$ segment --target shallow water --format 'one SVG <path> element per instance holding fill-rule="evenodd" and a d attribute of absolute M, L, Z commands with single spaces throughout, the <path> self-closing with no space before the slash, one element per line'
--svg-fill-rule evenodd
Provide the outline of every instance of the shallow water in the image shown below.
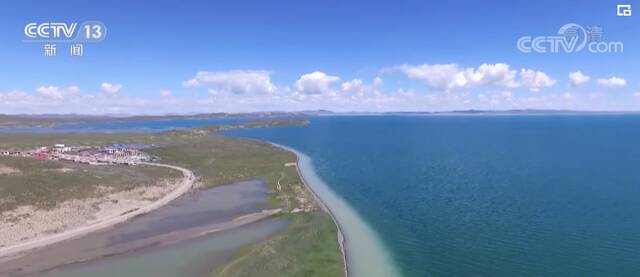
<path fill-rule="evenodd" d="M 209 268 L 215 264 L 211 261 L 221 261 L 233 254 L 233 250 L 264 238 L 284 228 L 286 221 L 280 220 L 268 220 L 247 226 L 234 229 L 230 232 L 223 232 L 195 239 L 196 243 L 187 240 L 199 237 L 204 232 L 218 228 L 237 216 L 260 211 L 266 208 L 267 189 L 263 182 L 252 180 L 190 193 L 151 213 L 139 217 L 110 229 L 90 234 L 74 240 L 62 242 L 0 265 L 0 272 L 11 272 L 23 274 L 84 260 L 96 260 L 94 261 L 60 268 L 54 271 L 52 276 L 63 276 L 80 272 L 92 276 L 101 272 L 109 273 L 102 268 L 116 268 L 122 272 L 129 270 L 136 276 L 158 276 L 156 268 L 184 270 L 184 264 L 190 264 L 189 270 L 193 269 L 195 264 L 205 263 L 194 268 L 204 267 Z M 146 262 L 156 262 L 166 257 L 161 266 L 152 266 Z M 183 276 L 201 276 L 188 274 Z M 168 260 L 171 256 L 176 260 Z"/>
<path fill-rule="evenodd" d="M 268 219 L 235 229 L 222 232 L 218 234 L 205 236 L 163 247 L 152 247 L 138 252 L 103 258 L 95 261 L 82 264 L 68 266 L 35 275 L 33 276 L 60 277 L 86 277 L 138 276 L 145 277 L 206 276 L 214 267 L 222 264 L 229 260 L 233 254 L 243 247 L 256 243 L 278 233 L 286 228 L 288 221 L 281 219 Z"/>
<path fill-rule="evenodd" d="M 370 277 L 398 276 L 398 273 L 390 257 L 390 254 L 381 241 L 378 236 L 350 205 L 332 191 L 315 172 L 313 168 L 313 162 L 308 156 L 293 149 L 288 149 L 297 153 L 299 160 L 299 169 L 305 180 L 328 207 L 331 211 L 339 225 L 345 239 L 345 244 L 349 274 L 353 277 L 365 276 Z"/>
<path fill-rule="evenodd" d="M 640 241 L 636 238 L 640 230 L 640 170 L 636 169 L 640 161 L 640 116 L 636 115 L 575 115 L 430 116 L 348 116 L 312 117 L 309 126 L 234 130 L 228 134 L 270 141 L 300 150 L 313 160 L 313 169 L 332 191 L 352 207 L 375 235 L 387 253 L 398 272 L 405 276 L 636 276 L 640 269 Z"/>

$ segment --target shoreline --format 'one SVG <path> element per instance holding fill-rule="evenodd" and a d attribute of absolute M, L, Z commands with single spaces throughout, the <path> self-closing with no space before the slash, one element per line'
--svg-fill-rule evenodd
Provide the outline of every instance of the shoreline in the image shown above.
<path fill-rule="evenodd" d="M 118 216 L 106 218 L 90 224 L 86 225 L 59 233 L 43 237 L 33 239 L 22 243 L 0 248 L 0 261 L 5 262 L 18 257 L 21 253 L 71 239 L 81 237 L 90 233 L 111 227 L 135 217 L 148 213 L 161 207 L 167 204 L 190 190 L 193 186 L 196 178 L 193 172 L 187 169 L 180 167 L 166 164 L 152 163 L 140 163 L 146 165 L 164 167 L 174 169 L 182 172 L 184 176 L 179 187 L 156 201 L 146 206 L 130 212 L 122 214 Z"/>
<path fill-rule="evenodd" d="M 346 241 L 346 237 L 342 231 L 342 227 L 336 218 L 333 212 L 312 187 L 313 186 L 309 185 L 305 177 L 300 170 L 300 152 L 282 145 L 271 143 L 274 146 L 290 152 L 294 153 L 296 157 L 296 170 L 303 184 L 311 193 L 316 201 L 325 212 L 329 215 L 336 226 L 337 230 L 337 238 L 341 252 L 343 257 L 343 261 L 345 277 L 350 276 L 348 255 L 347 254 L 347 250 L 345 246 Z"/>
<path fill-rule="evenodd" d="M 45 276 L 54 271 L 67 272 L 78 270 L 85 271 L 87 276 L 102 265 L 111 263 L 113 256 L 117 260 L 125 260 L 129 257 L 147 257 L 156 255 L 152 253 L 172 253 L 173 249 L 179 249 L 197 239 L 208 240 L 217 238 L 220 234 L 239 231 L 248 226 L 265 221 L 271 221 L 282 210 L 265 207 L 256 207 L 246 211 L 246 207 L 262 203 L 267 197 L 266 185 L 261 181 L 242 181 L 234 183 L 190 192 L 149 214 L 137 217 L 120 225 L 87 234 L 81 237 L 26 252 L 11 259 L 0 263 L 0 276 L 10 275 L 14 272 L 30 276 L 43 274 Z M 198 221 L 197 225 L 178 223 L 168 223 L 179 221 L 181 217 L 198 216 L 205 208 L 207 212 L 215 211 L 222 207 L 231 213 L 216 215 Z M 243 198 L 234 204 L 224 203 L 228 198 Z M 140 234 L 141 226 L 155 226 Z M 231 257 L 232 252 L 217 252 L 221 255 Z M 238 243 L 246 246 L 251 245 L 239 239 Z M 212 201 L 219 204 L 211 204 Z M 175 261 L 181 261 L 180 257 Z"/>
<path fill-rule="evenodd" d="M 312 165 L 312 160 L 307 155 L 292 148 L 274 143 L 267 142 L 274 146 L 291 152 L 296 155 L 296 169 L 303 183 L 310 191 L 324 210 L 328 212 L 338 229 L 338 239 L 343 255 L 345 274 L 350 277 L 357 276 L 378 277 L 401 276 L 383 242 L 378 236 L 348 203 L 334 192 L 317 175 Z"/>

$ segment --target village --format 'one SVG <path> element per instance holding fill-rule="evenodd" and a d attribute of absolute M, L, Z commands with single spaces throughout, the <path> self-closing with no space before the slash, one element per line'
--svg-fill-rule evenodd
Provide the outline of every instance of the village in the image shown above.
<path fill-rule="evenodd" d="M 0 156 L 8 156 L 30 158 L 41 160 L 49 160 L 68 161 L 78 163 L 93 165 L 127 165 L 131 166 L 136 165 L 142 162 L 152 162 L 158 160 L 158 158 L 150 155 L 141 150 L 153 147 L 153 145 L 139 144 L 114 144 L 106 146 L 71 146 L 63 144 L 55 144 L 52 146 L 44 146 L 33 149 L 19 150 L 4 150 L 0 149 Z"/>

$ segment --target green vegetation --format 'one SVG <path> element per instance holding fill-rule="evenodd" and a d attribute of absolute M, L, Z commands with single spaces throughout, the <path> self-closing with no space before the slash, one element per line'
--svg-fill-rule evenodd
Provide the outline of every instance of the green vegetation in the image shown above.
<path fill-rule="evenodd" d="M 309 124 L 309 120 L 297 119 L 274 119 L 272 120 L 266 120 L 254 121 L 229 125 L 218 125 L 196 128 L 192 130 L 196 131 L 215 132 L 237 129 L 250 128 L 280 127 L 283 126 L 301 126 Z"/>
<path fill-rule="evenodd" d="M 65 124 L 75 124 L 83 122 L 90 122 L 94 121 L 105 120 L 107 117 L 89 116 L 83 116 L 82 119 L 76 116 L 63 117 L 57 116 L 35 116 L 13 115 L 6 115 L 0 114 L 0 128 L 25 127 L 51 127 L 56 125 Z"/>
<path fill-rule="evenodd" d="M 0 212 L 13 209 L 20 205 L 33 205 L 40 208 L 50 208 L 59 202 L 74 199 L 81 199 L 90 197 L 99 196 L 101 192 L 98 188 L 107 187 L 113 192 L 133 189 L 138 186 L 147 186 L 156 184 L 163 179 L 173 179 L 181 177 L 181 172 L 165 168 L 141 166 L 137 167 L 111 166 L 92 166 L 65 162 L 51 161 L 44 161 L 26 158 L 8 157 L 0 156 L 0 172 L 4 169 L 5 173 L 0 175 Z"/>
<path fill-rule="evenodd" d="M 342 257 L 336 253 L 338 247 L 335 224 L 327 214 L 319 213 L 300 214 L 292 217 L 291 226 L 281 234 L 243 250 L 235 259 L 226 265 L 213 271 L 209 277 L 274 276 L 343 276 Z"/>
<path fill-rule="evenodd" d="M 279 117 L 302 116 L 317 114 L 326 114 L 331 112 L 325 111 L 309 111 L 305 112 L 269 112 L 247 113 L 212 113 L 188 115 L 156 115 L 158 116 L 146 115 L 121 117 L 105 116 L 77 115 L 72 114 L 68 115 L 10 115 L 0 114 L 0 128 L 42 127 L 52 127 L 60 125 L 91 123 L 102 123 L 106 122 L 115 123 L 139 121 L 156 121 L 169 120 L 192 119 L 211 119 L 234 118 L 269 118 L 273 119 L 268 121 L 278 120 L 272 118 Z"/>
<path fill-rule="evenodd" d="M 75 145 L 102 145 L 116 143 L 134 143 L 155 144 L 155 148 L 147 150 L 150 154 L 160 157 L 163 163 L 172 164 L 191 169 L 199 178 L 205 188 L 250 179 L 262 179 L 272 192 L 269 204 L 284 211 L 280 216 L 287 218 L 290 223 L 287 229 L 274 237 L 245 249 L 227 264 L 213 270 L 210 276 L 344 276 L 343 261 L 337 240 L 337 229 L 331 218 L 318 207 L 309 191 L 305 189 L 295 167 L 296 158 L 294 154 L 265 142 L 207 134 L 212 131 L 226 130 L 233 128 L 265 127 L 291 125 L 305 125 L 307 121 L 293 120 L 261 121 L 230 126 L 215 126 L 186 131 L 171 131 L 147 134 L 50 134 L 0 133 L 0 144 L 2 149 L 49 145 L 60 143 Z M 136 171 L 142 167 L 96 167 L 75 165 L 82 174 L 71 181 L 63 176 L 43 174 L 50 167 L 61 167 L 58 161 L 20 161 L 31 165 L 7 164 L 7 166 L 24 168 L 31 175 L 56 180 L 56 187 L 48 188 L 46 183 L 41 183 L 28 193 L 22 192 L 18 183 L 0 191 L 0 195 L 23 195 L 18 204 L 29 198 L 45 203 L 54 203 L 65 197 L 71 198 L 91 194 L 91 189 L 75 185 L 70 188 L 60 189 L 64 184 L 96 184 L 99 179 L 127 180 L 131 183 L 138 178 L 135 174 L 155 176 L 156 172 Z M 0 187 L 5 188 L 5 183 L 0 180 Z"/>
<path fill-rule="evenodd" d="M 312 211 L 282 215 L 290 219 L 290 225 L 283 233 L 244 250 L 226 265 L 214 270 L 211 276 L 334 276 L 343 276 L 343 261 L 337 240 L 337 229 L 329 215 L 321 211 L 313 201 L 313 197 L 304 187 L 294 166 L 285 166 L 296 162 L 295 154 L 263 142 L 232 138 L 221 136 L 196 136 L 181 140 L 182 142 L 153 149 L 151 153 L 162 158 L 164 162 L 189 168 L 201 177 L 205 187 L 231 183 L 236 181 L 256 178 L 264 181 L 273 192 L 269 205 L 288 211 L 298 208 L 306 208 Z M 308 205 L 314 206 L 309 209 Z"/>
<path fill-rule="evenodd" d="M 10 133 L 0 132 L 0 149 L 15 149 L 35 147 L 46 145 L 50 146 L 57 143 L 72 145 L 104 145 L 116 143 L 150 143 L 150 141 L 159 140 L 157 135 L 141 133 L 121 134 L 83 133 Z"/>
<path fill-rule="evenodd" d="M 169 144 L 162 145 L 147 152 L 162 158 L 162 162 L 178 165 L 191 169 L 200 177 L 205 186 L 215 186 L 253 178 L 263 179 L 269 187 L 274 188 L 279 177 L 284 168 L 284 163 L 295 162 L 295 155 L 263 142 L 244 140 L 215 135 L 213 136 L 198 136 L 185 139 L 178 139 Z M 295 172 L 294 168 L 287 170 Z"/>

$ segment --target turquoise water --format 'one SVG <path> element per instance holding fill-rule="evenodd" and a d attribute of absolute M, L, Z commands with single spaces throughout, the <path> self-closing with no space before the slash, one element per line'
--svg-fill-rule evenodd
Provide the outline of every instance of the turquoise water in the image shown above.
<path fill-rule="evenodd" d="M 358 277 L 362 276 L 371 277 L 377 277 L 398 276 L 399 273 L 391 258 L 390 252 L 388 251 L 376 232 L 362 218 L 343 198 L 335 193 L 315 172 L 313 162 L 308 156 L 293 149 L 285 147 L 287 149 L 295 152 L 298 157 L 298 168 L 306 183 L 311 187 L 313 191 L 322 201 L 327 207 L 340 227 L 339 230 L 342 235 L 346 259 L 348 266 L 348 273 L 350 277 Z"/>
<path fill-rule="evenodd" d="M 268 128 L 232 131 L 228 134 L 267 140 L 297 149 L 309 156 L 319 177 L 358 212 L 378 235 L 392 255 L 397 268 L 406 276 L 635 276 L 640 272 L 640 155 L 640 115 L 588 115 L 550 116 L 413 116 L 315 117 L 307 127 Z"/>
<path fill-rule="evenodd" d="M 365 234 L 379 240 L 392 257 L 394 266 L 405 276 L 637 276 L 640 271 L 640 184 L 640 146 L 640 115 L 453 116 L 349 116 L 313 117 L 309 126 L 235 130 L 228 134 L 267 140 L 297 149 L 311 158 L 315 172 L 333 192 L 360 215 L 374 234 Z M 129 130 L 143 128 L 153 131 L 174 127 L 189 127 L 208 123 L 173 120 L 165 122 L 141 122 L 129 126 L 109 125 L 85 125 L 82 130 Z M 372 252 L 381 251 L 379 247 L 372 247 Z"/>

